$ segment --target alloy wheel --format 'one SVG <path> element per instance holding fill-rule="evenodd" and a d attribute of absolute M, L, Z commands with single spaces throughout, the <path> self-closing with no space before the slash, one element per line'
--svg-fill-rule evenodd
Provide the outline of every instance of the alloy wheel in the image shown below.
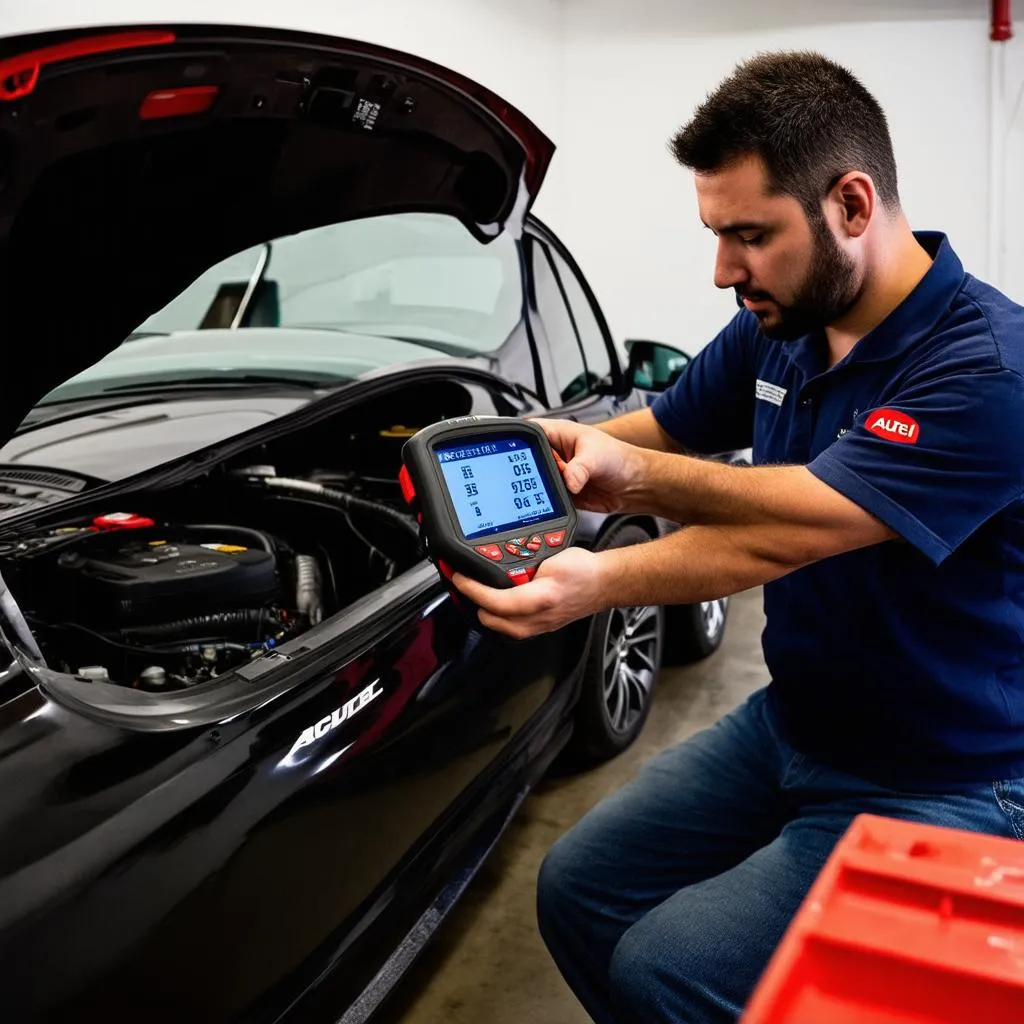
<path fill-rule="evenodd" d="M 625 733 L 632 727 L 645 708 L 650 696 L 656 670 L 659 644 L 658 610 L 654 605 L 613 609 L 608 619 L 604 649 L 604 699 L 610 726 L 617 733 Z"/>

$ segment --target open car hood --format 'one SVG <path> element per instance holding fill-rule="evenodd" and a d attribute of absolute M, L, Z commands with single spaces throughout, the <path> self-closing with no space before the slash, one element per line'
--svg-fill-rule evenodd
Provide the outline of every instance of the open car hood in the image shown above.
<path fill-rule="evenodd" d="M 482 87 L 428 61 L 368 44 L 283 30 L 230 26 L 123 26 L 0 39 L 0 331 L 6 356 L 0 391 L 0 440 L 7 438 L 40 397 L 116 348 L 131 331 L 219 260 L 268 239 L 355 217 L 416 210 L 454 215 L 483 241 L 521 225 L 545 174 L 555 147 L 525 116 Z"/>

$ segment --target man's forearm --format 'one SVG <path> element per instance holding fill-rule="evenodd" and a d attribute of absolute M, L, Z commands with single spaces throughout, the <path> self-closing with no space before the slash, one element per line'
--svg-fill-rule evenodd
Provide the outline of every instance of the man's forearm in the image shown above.
<path fill-rule="evenodd" d="M 645 408 L 627 413 L 594 425 L 597 429 L 617 439 L 641 448 L 664 452 L 679 452 L 680 448 L 673 438 L 662 429 L 649 408 Z"/>
<path fill-rule="evenodd" d="M 623 495 L 629 510 L 654 514 L 685 524 L 728 525 L 780 522 L 790 522 L 808 508 L 800 492 L 808 472 L 802 467 L 738 467 L 680 455 L 681 448 L 660 426 L 648 407 L 596 424 L 596 428 L 612 437 L 643 450 L 638 456 L 636 485 Z M 813 512 L 807 521 L 817 521 Z"/>
<path fill-rule="evenodd" d="M 820 485 L 804 466 L 751 467 L 731 465 L 700 459 L 657 452 L 638 453 L 635 481 L 622 495 L 628 510 L 651 513 L 682 523 L 708 525 L 739 525 L 821 523 L 821 514 L 814 497 Z"/>
<path fill-rule="evenodd" d="M 687 604 L 724 597 L 775 580 L 807 562 L 777 556 L 779 541 L 763 528 L 737 527 L 695 527 L 687 528 L 648 543 L 606 550 L 599 553 L 601 586 L 599 590 L 603 607 L 655 604 Z"/>
<path fill-rule="evenodd" d="M 792 565 L 805 564 L 829 555 L 897 537 L 894 531 L 801 466 L 743 467 L 654 452 L 636 452 L 635 482 L 621 493 L 626 510 L 652 513 L 683 524 L 742 528 L 741 536 L 752 544 L 755 551 L 766 551 Z"/>

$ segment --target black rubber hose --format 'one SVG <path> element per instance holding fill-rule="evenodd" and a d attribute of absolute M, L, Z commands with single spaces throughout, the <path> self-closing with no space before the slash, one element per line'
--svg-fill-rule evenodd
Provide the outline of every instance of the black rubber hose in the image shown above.
<path fill-rule="evenodd" d="M 277 477 L 251 477 L 250 479 L 267 487 L 279 490 L 315 494 L 348 511 L 363 511 L 385 519 L 402 530 L 418 543 L 419 539 L 419 530 L 417 525 L 404 515 L 386 504 L 359 497 L 307 480 Z"/>
<path fill-rule="evenodd" d="M 141 644 L 159 644 L 187 638 L 200 630 L 216 635 L 224 631 L 242 627 L 252 627 L 254 631 L 271 623 L 271 614 L 267 609 L 251 608 L 199 615 L 158 624 L 123 628 L 118 631 L 123 638 Z"/>
<path fill-rule="evenodd" d="M 216 651 L 232 651 L 251 655 L 251 650 L 243 644 L 223 641 L 217 641 L 212 643 L 184 643 L 165 649 L 161 653 L 172 654 L 201 654 L 208 649 Z"/>

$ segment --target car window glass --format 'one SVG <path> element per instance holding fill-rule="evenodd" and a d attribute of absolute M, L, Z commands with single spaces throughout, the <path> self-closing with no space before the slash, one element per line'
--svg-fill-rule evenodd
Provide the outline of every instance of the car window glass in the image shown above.
<path fill-rule="evenodd" d="M 608 380 L 611 370 L 611 362 L 603 331 L 591 304 L 576 273 L 556 251 L 550 251 L 551 258 L 560 278 L 566 298 L 573 315 L 587 370 L 588 382 L 591 388 L 597 383 Z"/>
<path fill-rule="evenodd" d="M 307 326 L 440 341 L 476 352 L 496 350 L 507 338 L 519 320 L 522 306 L 516 242 L 507 233 L 488 243 L 479 242 L 456 218 L 437 214 L 407 213 L 368 218 L 319 227 L 270 241 L 263 278 L 274 287 L 275 326 Z M 139 327 L 140 332 L 198 329 L 217 286 L 247 284 L 262 246 L 226 260 L 205 273 L 192 286 Z"/>
<path fill-rule="evenodd" d="M 331 224 L 271 240 L 236 254 L 210 268 L 160 310 L 152 315 L 118 348 L 44 398 L 43 402 L 90 396 L 107 391 L 208 377 L 229 378 L 259 373 L 265 376 L 339 383 L 380 368 L 419 361 L 492 355 L 503 368 L 517 357 L 529 373 L 519 382 L 535 387 L 528 347 L 520 342 L 523 303 L 519 249 L 508 232 L 487 243 L 477 240 L 461 222 L 447 215 L 408 212 Z M 283 345 L 278 328 L 294 328 Z"/>
<path fill-rule="evenodd" d="M 554 390 L 561 405 L 587 394 L 586 367 L 576 332 L 549 256 L 547 247 L 535 239 L 532 248 L 532 266 L 537 310 L 543 324 L 549 347 L 555 380 Z"/>

